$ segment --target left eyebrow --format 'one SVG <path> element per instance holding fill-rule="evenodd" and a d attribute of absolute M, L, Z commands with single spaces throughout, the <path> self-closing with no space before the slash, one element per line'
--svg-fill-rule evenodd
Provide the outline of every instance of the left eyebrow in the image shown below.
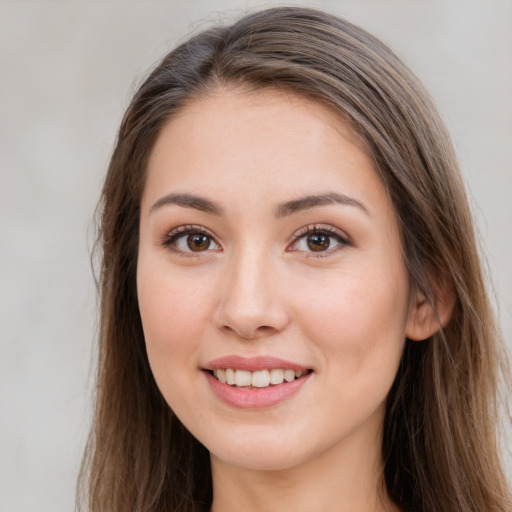
<path fill-rule="evenodd" d="M 154 203 L 150 210 L 151 213 L 167 205 L 177 205 L 186 208 L 191 208 L 215 215 L 223 215 L 223 210 L 220 205 L 204 197 L 192 194 L 181 193 L 179 194 L 170 194 L 161 198 Z"/>
<path fill-rule="evenodd" d="M 275 216 L 279 218 L 293 214 L 300 211 L 319 206 L 338 204 L 352 206 L 358 208 L 369 216 L 369 212 L 362 202 L 352 197 L 339 193 L 332 192 L 318 195 L 310 195 L 283 203 L 277 206 L 275 212 Z"/>

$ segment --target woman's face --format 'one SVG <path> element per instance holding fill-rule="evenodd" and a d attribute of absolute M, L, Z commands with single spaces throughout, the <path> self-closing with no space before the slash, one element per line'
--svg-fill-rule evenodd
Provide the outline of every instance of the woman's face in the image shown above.
<path fill-rule="evenodd" d="M 140 237 L 137 282 L 140 309 L 150 365 L 164 398 L 191 433 L 210 450 L 213 458 L 235 466 L 257 469 L 285 469 L 320 458 L 325 453 L 360 455 L 360 450 L 379 452 L 385 399 L 395 376 L 411 319 L 408 278 L 403 259 L 395 215 L 388 196 L 359 140 L 342 121 L 321 106 L 307 100 L 271 92 L 245 93 L 221 91 L 212 96 L 195 100 L 164 128 L 151 155 L 141 206 Z"/>

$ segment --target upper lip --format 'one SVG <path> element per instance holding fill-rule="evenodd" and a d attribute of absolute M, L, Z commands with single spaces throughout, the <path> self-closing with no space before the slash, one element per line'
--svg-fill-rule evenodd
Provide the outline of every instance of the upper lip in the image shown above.
<path fill-rule="evenodd" d="M 306 371 L 308 368 L 300 364 L 282 359 L 269 356 L 244 357 L 236 355 L 226 355 L 218 358 L 208 363 L 208 364 L 204 369 L 209 370 L 224 369 L 228 368 L 251 371 L 256 371 L 276 369 L 290 369 L 296 371 Z"/>

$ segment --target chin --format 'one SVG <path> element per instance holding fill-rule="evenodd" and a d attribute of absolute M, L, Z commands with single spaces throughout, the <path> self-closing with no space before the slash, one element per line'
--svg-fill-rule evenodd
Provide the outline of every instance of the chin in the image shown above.
<path fill-rule="evenodd" d="M 329 445 L 318 444 L 318 440 L 308 439 L 307 432 L 292 431 L 282 435 L 286 429 L 276 429 L 272 427 L 271 432 L 259 429 L 244 429 L 238 432 L 231 431 L 231 436 L 221 439 L 206 438 L 203 443 L 210 452 L 211 456 L 220 460 L 225 464 L 247 470 L 264 471 L 282 471 L 297 467 L 314 459 L 329 449 Z"/>
<path fill-rule="evenodd" d="M 307 456 L 302 456 L 297 453 L 293 455 L 288 452 L 274 450 L 271 448 L 265 449 L 261 449 L 255 446 L 245 450 L 231 450 L 228 452 L 217 453 L 211 452 L 211 456 L 221 460 L 226 464 L 243 469 L 255 471 L 284 471 L 298 466 L 307 459 Z"/>

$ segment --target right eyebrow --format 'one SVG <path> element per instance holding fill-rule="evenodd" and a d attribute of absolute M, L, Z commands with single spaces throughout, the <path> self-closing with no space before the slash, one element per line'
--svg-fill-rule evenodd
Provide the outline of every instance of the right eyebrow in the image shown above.
<path fill-rule="evenodd" d="M 355 198 L 347 195 L 334 192 L 327 192 L 329 193 L 314 195 L 310 195 L 286 202 L 277 206 L 276 217 L 284 217 L 295 213 L 301 211 L 319 206 L 334 204 L 346 205 L 356 207 L 365 213 L 369 215 L 369 212 L 362 202 Z"/>
<path fill-rule="evenodd" d="M 218 204 L 210 200 L 198 195 L 181 193 L 171 193 L 157 200 L 150 209 L 150 213 L 151 213 L 167 205 L 176 205 L 187 208 L 191 208 L 215 215 L 223 215 L 223 208 Z"/>

